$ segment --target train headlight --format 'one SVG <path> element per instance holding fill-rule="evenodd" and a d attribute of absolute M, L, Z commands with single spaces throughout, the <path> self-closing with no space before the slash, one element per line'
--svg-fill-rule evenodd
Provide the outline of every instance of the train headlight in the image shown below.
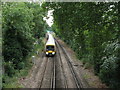
<path fill-rule="evenodd" d="M 48 52 L 45 53 L 48 54 Z"/>
<path fill-rule="evenodd" d="M 52 52 L 52 54 L 55 54 L 55 52 Z"/>

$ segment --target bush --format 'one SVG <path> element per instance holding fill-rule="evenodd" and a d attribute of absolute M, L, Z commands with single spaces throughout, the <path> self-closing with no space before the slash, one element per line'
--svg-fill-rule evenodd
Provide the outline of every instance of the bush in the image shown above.
<path fill-rule="evenodd" d="M 119 48 L 120 50 L 120 47 L 118 43 L 118 41 L 116 41 L 108 43 L 106 47 L 104 52 L 107 53 L 104 55 L 106 56 L 102 58 L 102 61 L 104 61 L 102 65 L 101 64 L 100 74 L 99 75 L 103 82 L 107 83 L 110 87 L 118 88 L 119 87 L 120 88 L 118 85 L 117 87 L 118 83 L 120 83 L 117 76 L 118 72 L 117 67 L 118 69 L 119 62 L 118 64 L 119 58 L 117 57 L 118 51 Z"/>
<path fill-rule="evenodd" d="M 8 76 L 12 77 L 15 73 L 14 64 L 13 63 L 9 61 L 10 62 L 7 62 L 4 64 L 5 72 Z"/>

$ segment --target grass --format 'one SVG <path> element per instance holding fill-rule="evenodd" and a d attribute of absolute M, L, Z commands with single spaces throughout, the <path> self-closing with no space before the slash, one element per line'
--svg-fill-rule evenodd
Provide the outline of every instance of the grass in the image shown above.
<path fill-rule="evenodd" d="M 16 75 L 13 77 L 9 77 L 6 75 L 5 77 L 4 75 L 5 81 L 5 83 L 3 83 L 3 88 L 22 88 L 22 85 L 18 84 L 18 77 Z"/>
<path fill-rule="evenodd" d="M 85 63 L 84 67 L 86 68 L 84 69 L 87 69 L 93 66 L 89 63 Z"/>
<path fill-rule="evenodd" d="M 10 77 L 6 75 L 4 77 L 4 82 L 6 83 L 3 83 L 3 88 L 23 88 L 23 86 L 18 83 L 18 80 L 19 78 L 27 76 L 29 71 L 32 66 L 32 64 L 29 64 L 28 67 L 25 68 L 19 71 L 16 71 L 15 75 L 12 77 Z"/>
<path fill-rule="evenodd" d="M 87 79 L 91 77 L 87 74 L 84 74 L 83 77 Z"/>

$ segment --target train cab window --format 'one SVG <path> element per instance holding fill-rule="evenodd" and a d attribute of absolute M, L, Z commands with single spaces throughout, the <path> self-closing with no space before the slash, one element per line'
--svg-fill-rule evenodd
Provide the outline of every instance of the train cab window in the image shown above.
<path fill-rule="evenodd" d="M 50 50 L 54 51 L 54 46 L 46 46 L 46 50 L 49 51 Z"/>

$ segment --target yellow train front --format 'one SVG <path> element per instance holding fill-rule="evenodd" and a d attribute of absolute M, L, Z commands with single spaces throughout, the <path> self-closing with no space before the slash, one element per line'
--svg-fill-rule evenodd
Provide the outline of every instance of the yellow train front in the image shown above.
<path fill-rule="evenodd" d="M 50 33 L 49 36 L 45 46 L 45 50 L 46 56 L 54 56 L 56 53 L 56 47 L 54 39 L 52 35 Z"/>
<path fill-rule="evenodd" d="M 46 56 L 54 56 L 56 52 L 55 50 L 55 46 L 53 45 L 46 45 Z"/>

